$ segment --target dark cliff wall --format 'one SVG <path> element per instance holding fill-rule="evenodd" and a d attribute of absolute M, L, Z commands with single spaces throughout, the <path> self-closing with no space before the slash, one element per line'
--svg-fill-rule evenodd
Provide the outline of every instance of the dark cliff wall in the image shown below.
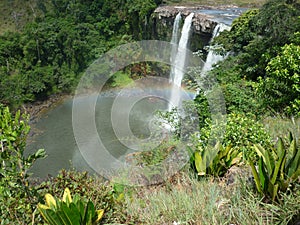
<path fill-rule="evenodd" d="M 179 7 L 163 6 L 157 8 L 154 12 L 152 16 L 153 22 L 153 38 L 159 40 L 170 41 L 171 39 L 174 20 L 177 14 L 180 12 L 182 16 L 182 25 L 184 20 L 186 16 L 193 12 L 195 14 L 193 19 L 192 26 L 192 31 L 190 41 L 190 50 L 195 51 L 201 49 L 208 44 L 210 39 L 211 39 L 212 33 L 214 29 L 218 22 L 213 21 L 209 15 L 202 14 L 197 12 L 197 10 L 202 9 L 204 7 Z"/>

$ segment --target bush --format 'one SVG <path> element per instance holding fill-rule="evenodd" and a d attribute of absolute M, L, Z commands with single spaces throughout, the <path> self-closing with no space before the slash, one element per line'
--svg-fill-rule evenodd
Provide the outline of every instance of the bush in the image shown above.
<path fill-rule="evenodd" d="M 253 114 L 233 113 L 228 114 L 226 120 L 227 120 L 226 124 L 217 124 L 213 126 L 226 126 L 226 131 L 222 141 L 222 146 L 227 146 L 231 145 L 233 148 L 237 148 L 245 156 L 253 153 L 253 144 L 260 144 L 266 147 L 271 145 L 271 140 L 269 135 L 264 128 L 263 124 L 257 121 Z M 217 128 L 215 128 L 211 125 L 201 128 L 198 138 L 194 134 L 194 146 L 197 148 L 204 148 L 207 146 L 209 139 L 213 139 L 218 140 L 219 138 L 217 135 L 210 132 Z M 213 146 L 217 143 L 212 142 Z M 211 121 L 207 120 L 207 124 Z"/>
<path fill-rule="evenodd" d="M 265 100 L 264 104 L 269 106 L 278 111 L 284 112 L 290 115 L 300 115 L 300 97 L 299 99 L 300 91 L 300 76 L 299 78 L 300 70 L 299 62 L 300 60 L 300 46 L 293 44 L 288 44 L 281 48 L 280 53 L 275 57 L 271 59 L 266 68 L 267 75 L 265 79 L 260 79 L 259 89 L 259 94 Z"/>
<path fill-rule="evenodd" d="M 95 210 L 94 204 L 90 201 L 86 202 L 81 199 L 79 195 L 75 195 L 71 197 L 70 191 L 67 187 L 64 192 L 62 200 L 58 199 L 54 197 L 50 194 L 46 194 L 45 199 L 46 205 L 39 203 L 38 208 L 43 217 L 45 221 L 51 225 L 58 225 L 62 224 L 69 225 L 95 225 L 100 221 L 103 216 L 104 211 L 103 209 L 99 210 Z"/>
<path fill-rule="evenodd" d="M 214 148 L 207 148 L 204 150 L 195 152 L 192 158 L 192 160 L 199 176 L 203 176 L 209 174 L 217 177 L 225 175 L 228 169 L 234 165 L 236 165 L 240 163 L 242 157 L 242 153 L 237 150 L 239 149 L 233 148 L 230 146 L 224 147 L 218 142 Z"/>
<path fill-rule="evenodd" d="M 252 160 L 249 161 L 255 181 L 258 192 L 264 195 L 269 198 L 273 201 L 280 201 L 280 194 L 286 192 L 292 185 L 296 183 L 300 174 L 300 150 L 295 139 L 290 134 L 290 144 L 289 149 L 285 147 L 282 139 L 280 137 L 277 144 L 277 148 L 264 148 L 259 145 L 255 145 L 255 150 L 259 157 L 258 168 L 256 168 Z"/>
<path fill-rule="evenodd" d="M 191 151 L 191 166 L 199 175 L 210 174 L 220 176 L 224 175 L 231 166 L 237 164 L 247 158 L 255 159 L 255 153 L 253 144 L 260 144 L 263 146 L 267 147 L 271 146 L 271 139 L 269 135 L 265 130 L 263 124 L 255 120 L 255 117 L 250 114 L 232 113 L 227 116 L 227 122 L 218 123 L 212 125 L 209 118 L 206 120 L 207 126 L 202 127 L 199 132 L 195 133 L 191 139 L 192 143 L 190 147 Z M 223 125 L 226 130 L 224 137 L 220 137 L 220 132 L 218 131 Z"/>
<path fill-rule="evenodd" d="M 56 177 L 50 178 L 38 185 L 39 192 L 41 196 L 43 196 L 48 193 L 50 193 L 55 196 L 60 196 L 65 188 L 69 188 L 70 192 L 75 194 L 81 196 L 83 201 L 91 201 L 96 207 L 100 209 L 104 209 L 105 213 L 102 220 L 105 223 L 123 223 L 126 219 L 126 215 L 124 212 L 125 207 L 124 202 L 120 201 L 115 194 L 115 190 L 113 186 L 108 182 L 104 181 L 101 177 L 92 176 L 85 172 L 80 172 L 73 170 L 68 171 L 62 169 Z"/>
<path fill-rule="evenodd" d="M 0 104 L 0 204 L 1 224 L 15 224 L 17 221 L 20 225 L 24 223 L 29 224 L 32 219 L 32 216 L 35 210 L 34 206 L 38 200 L 38 196 L 36 188 L 30 185 L 28 181 L 30 175 L 28 171 L 37 159 L 45 157 L 45 151 L 40 149 L 35 153 L 26 157 L 24 154 L 26 143 L 26 139 L 30 129 L 28 123 L 29 117 L 25 114 L 21 115 L 20 111 L 17 111 L 15 115 L 12 115 L 7 107 L 2 107 Z"/>

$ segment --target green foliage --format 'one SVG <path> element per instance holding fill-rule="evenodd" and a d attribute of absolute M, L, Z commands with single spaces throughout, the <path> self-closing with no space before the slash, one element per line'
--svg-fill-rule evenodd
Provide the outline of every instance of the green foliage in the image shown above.
<path fill-rule="evenodd" d="M 190 107 L 192 106 L 186 105 L 186 109 L 195 107 L 196 111 L 197 110 L 199 121 L 199 126 L 202 127 L 205 125 L 205 120 L 209 118 L 210 118 L 211 114 L 210 112 L 209 105 L 207 98 L 206 98 L 204 93 L 201 89 L 196 97 L 195 96 L 194 102 L 194 106 Z"/>
<path fill-rule="evenodd" d="M 255 181 L 256 187 L 259 193 L 264 194 L 266 197 L 271 198 L 271 201 L 280 200 L 279 194 L 282 192 L 286 192 L 290 185 L 295 183 L 300 175 L 300 151 L 295 139 L 290 134 L 290 145 L 289 149 L 284 146 L 283 140 L 279 137 L 277 148 L 270 148 L 266 149 L 259 145 L 255 145 L 254 147 L 259 157 L 258 167 L 257 169 L 251 159 L 249 161 Z"/>
<path fill-rule="evenodd" d="M 58 225 L 62 224 L 75 225 L 89 225 L 96 224 L 100 221 L 103 216 L 104 210 L 95 210 L 94 204 L 91 201 L 85 202 L 81 199 L 79 195 L 75 195 L 72 200 L 70 191 L 67 187 L 64 192 L 62 200 L 54 198 L 52 195 L 48 194 L 45 195 L 46 205 L 39 203 L 38 208 L 40 212 L 46 221 L 51 225 Z"/>
<path fill-rule="evenodd" d="M 157 146 L 153 147 L 152 145 L 146 146 L 144 146 L 144 151 L 142 152 L 134 153 L 133 157 L 134 157 L 135 164 L 145 166 L 145 167 L 150 166 L 157 166 L 162 165 L 167 158 L 176 148 L 179 142 L 175 140 L 167 140 L 169 141 L 164 141 L 160 144 Z M 157 143 L 153 144 L 156 145 L 156 144 Z"/>
<path fill-rule="evenodd" d="M 229 146 L 229 145 L 233 148 L 237 148 L 239 152 L 243 152 L 243 157 L 253 154 L 253 144 L 260 144 L 265 147 L 268 147 L 271 143 L 270 137 L 264 128 L 263 124 L 255 120 L 254 116 L 250 114 L 232 113 L 227 115 L 226 121 L 222 122 L 225 124 L 211 124 L 209 120 L 207 120 L 208 126 L 201 128 L 199 134 L 194 134 L 193 139 L 195 149 L 204 149 L 208 145 L 216 145 L 213 141 L 210 144 L 209 140 L 219 140 L 218 132 L 216 135 L 213 131 L 222 126 L 226 126 L 226 131 L 221 144 L 224 146 Z"/>
<path fill-rule="evenodd" d="M 290 37 L 292 37 L 296 31 L 299 31 L 300 25 L 299 21 L 300 11 L 299 13 L 300 6 L 297 1 L 279 0 L 271 0 L 263 5 L 255 19 L 256 26 L 258 35 L 262 35 L 268 39 L 268 47 L 275 45 L 283 45 L 289 41 Z"/>
<path fill-rule="evenodd" d="M 300 46 L 293 44 L 288 44 L 281 48 L 281 52 L 275 57 L 271 59 L 266 68 L 267 76 L 265 79 L 260 79 L 259 91 L 261 97 L 264 97 L 266 106 L 267 105 L 278 111 L 282 111 L 290 115 L 300 115 L 300 101 L 299 97 L 300 93 L 300 67 L 299 63 L 300 59 Z"/>
<path fill-rule="evenodd" d="M 192 135 L 191 140 L 191 145 L 189 146 L 190 152 L 190 162 L 192 169 L 196 171 L 200 176 L 210 174 L 216 176 L 223 176 L 231 166 L 236 165 L 247 158 L 255 159 L 255 151 L 252 144 L 260 144 L 266 147 L 271 146 L 271 138 L 264 128 L 263 124 L 255 120 L 255 117 L 250 114 L 232 113 L 227 115 L 227 119 L 212 125 L 210 119 L 206 119 L 206 125 L 201 127 L 199 131 Z M 226 130 L 223 139 L 220 135 L 219 129 L 223 129 Z"/>
<path fill-rule="evenodd" d="M 28 184 L 28 180 L 29 176 L 28 171 L 37 159 L 45 157 L 45 151 L 41 149 L 31 155 L 25 156 L 24 152 L 26 144 L 26 138 L 29 132 L 30 128 L 28 124 L 28 115 L 22 114 L 18 110 L 15 115 L 11 114 L 8 108 L 0 105 L 0 212 L 2 221 L 1 224 L 11 224 L 17 221 L 21 223 L 20 221 L 30 221 L 30 217 L 34 210 L 33 204 L 37 201 L 36 197 L 38 197 L 36 189 Z"/>
<path fill-rule="evenodd" d="M 114 87 L 122 87 L 130 84 L 131 82 L 132 84 L 132 79 L 130 78 L 128 74 L 121 71 L 119 71 L 115 73 L 112 77 L 113 81 L 111 85 L 109 86 Z"/>
<path fill-rule="evenodd" d="M 277 54 L 278 49 L 287 43 L 290 43 L 291 39 L 296 31 L 299 31 L 300 27 L 299 17 L 300 15 L 300 4 L 294 1 L 274 0 L 269 0 L 263 7 L 258 10 L 250 10 L 234 21 L 230 32 L 225 32 L 218 37 L 215 42 L 219 44 L 223 44 L 226 48 L 226 50 L 232 50 L 237 54 L 239 54 L 240 66 L 239 66 L 248 78 L 255 80 L 260 76 L 265 76 L 265 69 L 270 60 Z"/>
<path fill-rule="evenodd" d="M 241 16 L 234 20 L 231 26 L 231 30 L 222 32 L 219 36 L 215 38 L 212 44 L 214 45 L 217 44 L 222 44 L 227 51 L 232 50 L 236 52 L 242 51 L 244 46 L 248 45 L 250 41 L 252 41 L 256 35 L 254 31 L 253 23 L 252 21 L 254 17 L 258 14 L 259 10 L 257 9 L 252 9 L 243 13 Z"/>
<path fill-rule="evenodd" d="M 251 10 L 243 14 L 233 22 L 231 30 L 223 33 L 214 40 L 214 44 L 224 46 L 226 51 L 230 51 L 234 57 L 230 57 L 213 70 L 212 72 L 221 83 L 225 94 L 227 109 L 231 112 L 251 112 L 258 116 L 270 110 L 291 115 L 295 115 L 299 114 L 300 105 L 298 89 L 299 79 L 298 80 L 299 68 L 298 64 L 299 56 L 300 5 L 298 1 L 270 0 L 259 9 Z"/>
<path fill-rule="evenodd" d="M 215 76 L 217 79 L 222 89 L 224 95 L 227 113 L 233 113 L 231 112 L 240 113 L 251 113 L 257 116 L 261 115 L 264 111 L 264 109 L 261 105 L 261 98 L 257 98 L 256 89 L 257 83 L 250 80 L 245 79 L 244 73 L 239 66 L 240 62 L 239 57 L 230 56 L 222 62 L 219 63 L 217 67 L 210 71 L 211 76 Z"/>
<path fill-rule="evenodd" d="M 134 1 L 128 1 L 126 5 L 128 14 L 128 20 L 130 23 L 131 30 L 135 38 L 141 38 L 146 35 L 145 34 L 145 30 L 144 32 L 144 36 L 142 31 L 144 30 L 144 24 L 148 25 L 151 14 L 157 6 L 156 2 L 152 0 L 136 0 Z"/>
<path fill-rule="evenodd" d="M 219 142 L 212 148 L 208 148 L 208 147 L 204 149 L 198 150 L 195 152 L 191 160 L 193 160 L 191 162 L 195 164 L 196 171 L 199 176 L 203 176 L 209 174 L 218 177 L 218 176 L 222 176 L 226 173 L 228 169 L 234 165 L 237 165 L 241 160 L 242 156 L 242 152 L 238 151 L 238 149 L 236 148 L 232 148 L 230 145 L 226 147 L 223 147 Z"/>
<path fill-rule="evenodd" d="M 95 205 L 101 209 L 104 209 L 105 213 L 101 221 L 104 223 L 121 223 L 125 222 L 126 215 L 124 211 L 126 207 L 123 201 L 119 201 L 119 197 L 120 193 L 116 194 L 115 187 L 110 184 L 111 183 L 105 181 L 100 177 L 88 175 L 88 172 L 80 172 L 73 170 L 66 171 L 62 169 L 56 177 L 49 178 L 45 181 L 39 184 L 37 184 L 37 188 L 40 190 L 39 193 L 42 197 L 48 193 L 52 193 L 53 196 L 60 196 L 65 188 L 69 188 L 71 193 L 81 196 L 84 202 L 92 201 L 94 205 Z"/>
<path fill-rule="evenodd" d="M 4 104 L 17 107 L 24 102 L 47 98 L 49 95 L 61 92 L 69 92 L 73 90 L 84 71 L 99 56 L 109 49 L 132 40 L 138 40 L 147 37 L 151 34 L 148 26 L 151 26 L 150 15 L 160 1 L 149 0 L 145 1 L 125 1 L 121 0 L 87 1 L 78 0 L 74 1 L 62 0 L 53 0 L 46 3 L 39 1 L 38 5 L 45 14 L 42 16 L 37 16 L 33 22 L 27 24 L 21 33 L 8 33 L 0 36 L 0 102 Z"/>

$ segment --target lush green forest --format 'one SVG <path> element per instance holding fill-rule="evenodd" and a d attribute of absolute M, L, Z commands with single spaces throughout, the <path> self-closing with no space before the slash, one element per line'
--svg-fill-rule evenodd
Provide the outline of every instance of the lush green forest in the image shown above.
<path fill-rule="evenodd" d="M 212 69 L 202 82 L 215 78 L 220 86 L 224 95 L 226 108 L 226 119 L 213 123 L 211 116 L 212 110 L 207 99 L 216 97 L 213 92 L 200 92 L 192 102 L 186 103 L 189 108 L 197 108 L 199 129 L 188 138 L 189 163 L 173 176 L 159 184 L 146 187 L 129 187 L 113 181 L 105 181 L 89 174 L 63 170 L 56 176 L 41 180 L 33 179 L 28 171 L 37 159 L 45 157 L 47 151 L 40 150 L 30 155 L 25 155 L 26 139 L 30 129 L 29 116 L 12 110 L 26 102 L 44 99 L 53 94 L 72 91 L 84 71 L 92 61 L 114 46 L 134 40 L 148 39 L 151 35 L 151 13 L 162 2 L 151 0 L 85 0 L 52 0 L 31 2 L 37 16 L 14 32 L 7 32 L 0 36 L 0 206 L 0 224 L 57 224 L 284 224 L 291 225 L 300 223 L 300 141 L 300 0 L 269 0 L 259 8 L 248 10 L 233 22 L 231 30 L 225 31 L 212 42 L 212 49 L 228 57 Z M 157 166 L 164 162 L 170 151 L 180 146 L 181 124 L 185 118 L 176 119 L 174 136 L 151 151 L 136 154 L 136 165 Z M 213 130 L 224 126 L 226 131 L 222 140 L 217 142 L 210 142 L 210 136 L 220 135 Z M 161 113 L 165 120 L 174 121 L 174 112 Z M 197 72 L 199 68 L 192 68 L 191 73 Z"/>
<path fill-rule="evenodd" d="M 299 18 L 300 14 L 299 2 L 295 1 L 269 1 L 259 10 L 251 10 L 244 14 L 232 24 L 232 28 L 230 32 L 225 32 L 215 40 L 215 44 L 220 44 L 224 47 L 224 51 L 231 51 L 232 55 L 217 69 L 213 72 L 224 85 L 227 98 L 226 101 L 229 110 L 236 107 L 254 113 L 262 113 L 261 110 L 271 111 L 291 115 L 299 115 L 299 52 L 300 22 Z"/>
<path fill-rule="evenodd" d="M 39 13 L 36 17 L 33 22 L 29 22 L 18 32 L 7 32 L 0 37 L 0 63 L 1 67 L 0 74 L 0 102 L 13 106 L 18 106 L 25 102 L 45 98 L 52 94 L 71 91 L 88 65 L 106 51 L 115 46 L 134 40 L 148 39 L 151 31 L 150 15 L 160 2 L 152 0 L 146 1 L 124 1 L 120 0 L 112 1 L 57 1 L 37 1 L 36 6 Z"/>

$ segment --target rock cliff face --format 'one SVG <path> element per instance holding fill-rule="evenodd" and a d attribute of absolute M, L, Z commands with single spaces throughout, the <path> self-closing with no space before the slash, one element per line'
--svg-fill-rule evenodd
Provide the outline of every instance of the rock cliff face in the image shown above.
<path fill-rule="evenodd" d="M 172 26 L 173 24 L 174 19 L 179 12 L 180 12 L 183 17 L 184 18 L 192 12 L 195 14 L 193 20 L 192 26 L 193 32 L 203 35 L 208 34 L 212 34 L 213 30 L 217 24 L 218 23 L 213 20 L 213 16 L 204 14 L 196 11 L 198 11 L 202 9 L 206 9 L 209 7 L 191 7 L 171 6 L 162 6 L 157 8 L 154 12 L 154 17 L 163 25 L 167 27 Z"/>
<path fill-rule="evenodd" d="M 192 7 L 170 6 L 161 6 L 156 9 L 153 14 L 152 18 L 154 22 L 153 27 L 154 38 L 159 40 L 170 41 L 171 39 L 173 25 L 176 15 L 180 12 L 182 16 L 182 21 L 192 12 L 194 12 L 194 15 L 192 23 L 192 33 L 190 37 L 190 49 L 193 51 L 200 49 L 204 49 L 202 48 L 208 44 L 211 37 L 214 29 L 217 24 L 217 22 L 213 20 L 213 16 L 204 14 L 196 11 L 203 9 L 208 9 L 208 7 L 201 6 L 199 7 Z"/>

